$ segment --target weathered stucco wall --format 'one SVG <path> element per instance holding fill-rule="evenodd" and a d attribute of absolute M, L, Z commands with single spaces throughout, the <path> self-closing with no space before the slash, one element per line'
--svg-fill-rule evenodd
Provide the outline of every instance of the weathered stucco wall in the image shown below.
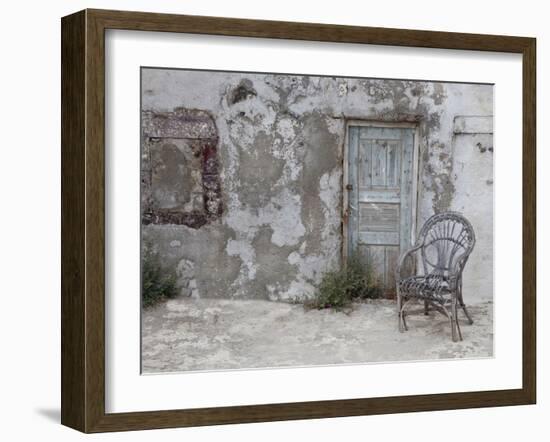
<path fill-rule="evenodd" d="M 434 212 L 457 210 L 465 213 L 474 225 L 478 241 L 465 273 L 465 298 L 485 300 L 492 297 L 492 216 L 493 158 L 492 127 L 493 99 L 492 86 L 404 81 L 149 69 L 142 71 L 142 174 L 143 238 L 162 254 L 164 266 L 177 269 L 182 294 L 200 297 L 257 298 L 276 300 L 302 299 L 313 294 L 315 285 L 324 271 L 340 264 L 342 239 L 342 168 L 346 118 L 392 122 L 413 121 L 419 124 L 418 227 Z M 178 183 L 191 190 L 184 199 L 177 190 Z M 174 120 L 182 122 L 179 129 L 170 126 Z M 204 208 L 201 202 L 206 193 L 209 202 Z"/>

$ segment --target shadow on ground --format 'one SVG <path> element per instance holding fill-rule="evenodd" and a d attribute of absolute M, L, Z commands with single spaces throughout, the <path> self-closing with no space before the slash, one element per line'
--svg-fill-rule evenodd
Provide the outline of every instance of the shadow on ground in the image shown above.
<path fill-rule="evenodd" d="M 61 419 L 61 414 L 60 409 L 56 408 L 39 408 L 41 409 L 36 409 L 35 412 L 39 415 L 52 422 L 59 423 L 60 423 Z"/>

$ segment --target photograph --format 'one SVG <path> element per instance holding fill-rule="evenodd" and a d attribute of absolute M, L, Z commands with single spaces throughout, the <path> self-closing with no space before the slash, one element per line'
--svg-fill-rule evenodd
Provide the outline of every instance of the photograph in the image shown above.
<path fill-rule="evenodd" d="M 360 437 L 374 441 L 447 442 L 547 440 L 550 407 L 550 383 L 536 374 L 550 371 L 550 327 L 544 319 L 550 286 L 550 235 L 545 231 L 550 209 L 544 189 L 550 188 L 549 132 L 544 122 L 550 119 L 550 26 L 542 3 L 529 0 L 515 5 L 475 2 L 444 6 L 433 0 L 384 2 L 202 1 L 25 0 L 4 3 L 2 91 L 2 244 L 2 386 L 0 441 L 108 442 L 115 441 L 332 442 Z"/>
<path fill-rule="evenodd" d="M 494 148 L 493 144 L 494 84 L 407 79 L 341 77 L 299 73 L 239 72 L 142 66 L 140 74 L 141 194 L 141 374 L 221 370 L 300 367 L 483 358 L 493 358 L 493 238 Z"/>

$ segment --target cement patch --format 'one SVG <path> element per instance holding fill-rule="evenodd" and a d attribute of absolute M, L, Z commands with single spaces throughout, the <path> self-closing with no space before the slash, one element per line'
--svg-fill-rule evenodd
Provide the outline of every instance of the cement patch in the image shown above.
<path fill-rule="evenodd" d="M 461 315 L 462 342 L 452 343 L 449 323 L 441 314 L 433 312 L 424 317 L 420 305 L 416 312 L 412 309 L 408 317 L 409 332 L 398 333 L 395 302 L 386 300 L 377 300 L 355 305 L 354 310 L 349 314 L 327 310 L 305 310 L 302 305 L 281 303 L 259 300 L 185 299 L 179 298 L 143 311 L 142 328 L 142 369 L 144 373 L 323 365 L 444 359 L 492 357 L 493 351 L 493 304 L 486 302 L 468 306 L 475 323 L 469 326 Z"/>

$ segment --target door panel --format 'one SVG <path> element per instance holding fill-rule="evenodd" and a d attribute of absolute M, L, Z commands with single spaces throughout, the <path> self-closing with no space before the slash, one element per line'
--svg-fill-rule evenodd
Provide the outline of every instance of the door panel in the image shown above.
<path fill-rule="evenodd" d="M 385 279 L 385 283 L 387 287 L 391 287 L 388 289 L 388 293 L 395 294 L 395 274 L 394 272 L 397 265 L 400 254 L 400 248 L 397 246 L 392 247 L 386 246 Z"/>
<path fill-rule="evenodd" d="M 413 184 L 414 130 L 409 128 L 350 126 L 348 134 L 348 201 L 347 216 L 348 254 L 358 250 L 364 254 L 375 272 L 389 294 L 395 292 L 394 272 L 400 253 L 410 246 L 413 210 Z"/>
<path fill-rule="evenodd" d="M 366 203 L 360 202 L 360 217 L 359 228 L 361 232 L 399 232 L 399 204 L 373 203 Z"/>
<path fill-rule="evenodd" d="M 367 245 L 366 248 L 367 252 L 366 256 L 368 261 L 371 264 L 373 271 L 383 278 L 384 276 L 386 266 L 385 265 L 386 255 L 385 257 L 386 247 L 384 246 L 379 246 Z"/>

